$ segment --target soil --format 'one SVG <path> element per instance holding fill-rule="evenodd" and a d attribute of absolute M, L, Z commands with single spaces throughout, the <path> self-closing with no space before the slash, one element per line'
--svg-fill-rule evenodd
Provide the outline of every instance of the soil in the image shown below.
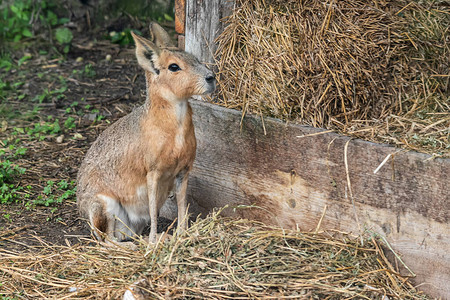
<path fill-rule="evenodd" d="M 20 197 L 14 202 L 0 204 L 0 247 L 9 250 L 23 250 L 43 244 L 58 244 L 77 243 L 91 236 L 88 224 L 79 216 L 74 195 L 59 204 L 37 205 L 35 200 L 50 197 L 43 192 L 49 181 L 59 182 L 63 180 L 70 182 L 75 181 L 79 165 L 90 145 L 107 126 L 128 113 L 135 107 L 142 104 L 145 99 L 145 87 L 144 74 L 137 64 L 132 45 L 120 46 L 104 39 L 106 29 L 100 28 L 86 36 L 83 32 L 75 33 L 70 52 L 65 57 L 60 55 L 54 58 L 49 54 L 41 55 L 39 51 L 51 45 L 32 43 L 23 52 L 12 54 L 16 63 L 25 52 L 33 57 L 19 66 L 8 71 L 5 77 L 11 85 L 20 82 L 17 92 L 1 103 L 0 118 L 0 149 L 7 149 L 7 145 L 15 143 L 16 147 L 26 147 L 26 154 L 17 158 L 0 157 L 0 162 L 9 159 L 14 164 L 26 169 L 25 174 L 15 178 L 15 185 L 23 187 L 30 186 L 20 192 Z M 57 119 L 62 131 L 55 134 L 42 132 L 41 138 L 21 132 L 14 128 L 33 128 L 38 124 L 54 123 Z M 163 230 L 170 224 L 169 220 L 159 218 L 159 231 Z M 49 93 L 41 104 L 35 97 L 59 89 L 61 92 Z M 64 192 L 54 188 L 52 192 L 56 198 Z M 63 125 L 72 120 L 76 127 Z M 26 94 L 22 100 L 16 100 L 19 94 Z M 33 114 L 33 109 L 39 111 Z"/>

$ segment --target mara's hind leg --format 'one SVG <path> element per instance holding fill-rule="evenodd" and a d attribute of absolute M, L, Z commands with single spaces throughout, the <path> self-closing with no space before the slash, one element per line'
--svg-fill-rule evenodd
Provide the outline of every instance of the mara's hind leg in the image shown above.
<path fill-rule="evenodd" d="M 96 195 L 103 203 L 105 210 L 106 216 L 108 220 L 108 236 L 113 237 L 118 241 L 126 241 L 131 239 L 137 234 L 135 226 L 131 221 L 126 211 L 122 206 L 115 198 L 101 194 Z"/>
<path fill-rule="evenodd" d="M 90 207 L 90 211 L 88 212 L 90 225 L 96 238 L 100 241 L 104 241 L 107 235 L 111 235 L 114 230 L 114 219 L 110 218 L 105 211 L 104 206 L 99 203 L 95 203 Z"/>
<path fill-rule="evenodd" d="M 96 204 L 93 204 L 95 208 L 91 210 L 90 220 L 93 231 L 96 237 L 101 243 L 104 247 L 123 247 L 127 248 L 131 250 L 136 250 L 137 246 L 132 242 L 128 242 L 131 232 L 127 229 L 119 218 L 115 216 L 110 214 L 105 210 L 104 206 Z"/>

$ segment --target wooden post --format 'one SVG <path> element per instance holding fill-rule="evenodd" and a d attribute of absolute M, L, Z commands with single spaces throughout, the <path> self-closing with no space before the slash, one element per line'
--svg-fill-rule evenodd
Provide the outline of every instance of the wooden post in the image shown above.
<path fill-rule="evenodd" d="M 186 1 L 184 0 L 176 0 L 175 3 L 175 29 L 177 33 L 181 34 L 185 34 L 185 26 L 186 6 Z"/>
<path fill-rule="evenodd" d="M 225 0 L 205 0 L 201 1 L 195 0 L 186 0 L 186 17 L 185 40 L 185 50 L 193 54 L 203 62 L 207 64 L 214 64 L 214 54 L 217 48 L 216 44 L 214 42 L 217 36 L 222 32 L 224 25 L 220 20 L 229 15 L 234 4 L 233 1 Z"/>
<path fill-rule="evenodd" d="M 184 37 L 185 32 L 186 10 L 186 1 L 184 0 L 175 0 L 175 29 L 178 34 L 178 46 L 179 48 L 184 50 L 185 48 L 185 35 Z"/>

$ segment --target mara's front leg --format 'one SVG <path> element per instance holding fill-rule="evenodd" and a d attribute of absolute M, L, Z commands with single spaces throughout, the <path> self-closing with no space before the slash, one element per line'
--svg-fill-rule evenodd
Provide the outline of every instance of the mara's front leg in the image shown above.
<path fill-rule="evenodd" d="M 187 229 L 187 222 L 188 224 L 187 215 L 187 201 L 186 197 L 188 178 L 188 171 L 182 171 L 176 176 L 176 180 L 175 184 L 177 205 L 178 215 L 178 230 L 181 234 L 181 232 Z"/>
<path fill-rule="evenodd" d="M 160 205 L 165 198 L 166 191 L 165 190 L 165 185 L 161 181 L 161 172 L 157 171 L 152 171 L 147 174 L 147 186 L 148 190 L 149 210 L 151 224 L 150 229 L 149 239 L 149 243 L 156 243 L 157 231 L 157 226 L 158 208 L 162 205 Z"/>

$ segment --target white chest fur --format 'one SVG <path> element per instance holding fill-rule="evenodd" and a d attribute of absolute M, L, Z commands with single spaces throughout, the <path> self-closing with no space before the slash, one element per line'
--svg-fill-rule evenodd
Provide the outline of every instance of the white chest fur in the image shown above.
<path fill-rule="evenodd" d="M 176 116 L 177 118 L 178 128 L 177 133 L 175 137 L 175 147 L 178 148 L 182 147 L 185 141 L 185 134 L 183 126 L 183 124 L 185 121 L 187 113 L 188 103 L 185 101 L 176 104 L 175 109 Z"/>

